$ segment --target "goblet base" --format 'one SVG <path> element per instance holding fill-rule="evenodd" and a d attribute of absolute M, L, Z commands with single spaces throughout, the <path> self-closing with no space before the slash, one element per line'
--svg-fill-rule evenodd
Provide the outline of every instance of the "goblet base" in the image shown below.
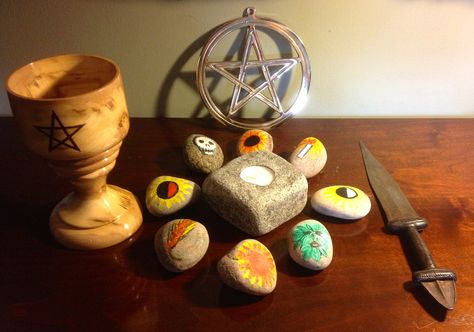
<path fill-rule="evenodd" d="M 69 196 L 65 197 L 52 212 L 49 225 L 52 235 L 58 242 L 66 247 L 73 249 L 86 250 L 92 250 L 104 248 L 117 244 L 129 238 L 138 230 L 142 223 L 142 214 L 138 203 L 134 195 L 128 191 L 116 186 L 108 185 L 106 190 L 119 193 L 122 197 L 126 197 L 128 203 L 126 209 L 122 209 L 122 212 L 109 222 L 96 227 L 85 228 L 72 226 L 70 222 L 63 220 L 61 216 L 61 208 L 64 204 L 63 201 L 70 200 Z M 83 219 L 94 219 L 94 208 L 85 212 L 89 215 L 83 215 Z"/>

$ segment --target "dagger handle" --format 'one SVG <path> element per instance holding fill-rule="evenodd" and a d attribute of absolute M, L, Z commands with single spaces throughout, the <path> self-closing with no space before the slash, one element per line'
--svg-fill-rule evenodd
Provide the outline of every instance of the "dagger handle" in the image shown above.
<path fill-rule="evenodd" d="M 429 250 L 420 235 L 415 225 L 411 225 L 407 227 L 404 227 L 403 231 L 410 246 L 414 256 L 418 265 L 422 269 L 432 269 L 436 267 L 431 254 Z"/>
<path fill-rule="evenodd" d="M 450 270 L 437 268 L 434 262 L 430 252 L 421 237 L 415 225 L 411 225 L 402 229 L 412 249 L 421 270 L 414 271 L 412 276 L 413 282 L 418 283 L 437 280 L 456 280 L 456 276 L 454 272 Z"/>

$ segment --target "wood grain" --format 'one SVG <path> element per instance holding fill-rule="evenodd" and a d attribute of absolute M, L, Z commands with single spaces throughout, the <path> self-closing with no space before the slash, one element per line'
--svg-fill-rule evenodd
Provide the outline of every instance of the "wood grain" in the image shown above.
<path fill-rule="evenodd" d="M 358 187 L 370 196 L 373 206 L 368 216 L 355 222 L 346 222 L 316 214 L 308 205 L 302 213 L 270 233 L 258 238 L 274 255 L 278 272 L 278 281 L 275 291 L 266 297 L 254 297 L 237 292 L 221 284 L 216 269 L 216 262 L 238 242 L 249 237 L 220 218 L 202 201 L 171 216 L 156 218 L 144 210 L 144 225 L 131 240 L 106 249 L 89 252 L 68 250 L 55 243 L 48 231 L 48 218 L 52 208 L 71 188 L 67 182 L 57 177 L 44 161 L 30 154 L 21 143 L 12 118 L 0 118 L 0 198 L 2 239 L 0 243 L 0 331 L 62 330 L 169 331 L 204 330 L 249 331 L 272 330 L 312 331 L 316 330 L 359 331 L 466 331 L 474 329 L 474 197 L 474 119 L 294 119 L 271 131 L 275 153 L 287 158 L 303 137 L 315 136 L 326 145 L 328 161 L 322 173 L 309 180 L 309 196 L 324 186 L 342 184 Z M 158 175 L 171 175 L 190 179 L 200 184 L 205 178 L 188 170 L 182 161 L 182 147 L 187 136 L 194 133 L 206 134 L 216 140 L 224 150 L 226 162 L 232 159 L 240 132 L 224 128 L 211 120 L 160 119 L 132 119 L 130 132 L 124 142 L 115 168 L 109 176 L 109 182 L 132 191 L 143 205 L 147 183 Z M 358 145 L 361 139 L 399 183 L 417 212 L 428 220 L 429 225 L 422 235 L 438 266 L 451 268 L 458 274 L 458 300 L 453 311 L 445 312 L 420 289 L 411 284 L 410 258 L 405 257 L 399 238 L 383 232 L 383 217 L 368 183 Z M 160 226 L 174 218 L 189 218 L 200 221 L 207 227 L 210 238 L 209 250 L 202 261 L 186 273 L 172 274 L 159 265 L 153 249 L 153 237 Z M 320 220 L 328 229 L 334 241 L 334 258 L 330 266 L 320 273 L 306 270 L 292 262 L 287 250 L 286 236 L 293 224 L 308 218 Z"/>

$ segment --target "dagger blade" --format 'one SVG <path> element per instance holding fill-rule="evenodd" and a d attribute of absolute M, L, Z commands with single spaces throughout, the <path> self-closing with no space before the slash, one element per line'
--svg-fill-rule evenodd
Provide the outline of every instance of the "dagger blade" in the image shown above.
<path fill-rule="evenodd" d="M 390 225 L 401 220 L 414 220 L 421 219 L 415 211 L 401 190 L 399 186 L 379 161 L 375 158 L 364 144 L 365 143 L 360 142 L 360 146 L 368 178 L 371 186 L 376 194 L 376 196 L 383 208 L 387 221 L 387 225 L 391 231 Z M 421 224 L 416 228 L 424 228 Z M 393 229 L 395 232 L 397 229 Z"/>
<path fill-rule="evenodd" d="M 418 231 L 427 227 L 427 221 L 423 218 L 419 217 L 396 182 L 379 161 L 373 156 L 364 143 L 360 142 L 360 146 L 369 182 L 384 211 L 386 218 L 385 226 L 387 230 L 397 233 L 406 238 L 417 261 L 419 269 L 413 271 L 412 279 L 414 283 L 420 285 L 439 303 L 447 309 L 453 309 L 456 298 L 456 291 L 455 284 L 456 276 L 454 272 L 450 270 L 437 268 L 428 249 L 422 239 Z"/>

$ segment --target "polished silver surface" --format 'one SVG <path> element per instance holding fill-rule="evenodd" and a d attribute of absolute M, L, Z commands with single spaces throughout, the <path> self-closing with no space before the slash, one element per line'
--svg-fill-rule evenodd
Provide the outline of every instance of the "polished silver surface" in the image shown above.
<path fill-rule="evenodd" d="M 250 7 L 245 10 L 244 17 L 226 23 L 221 26 L 213 33 L 204 46 L 200 54 L 197 72 L 197 85 L 202 98 L 206 106 L 214 117 L 223 124 L 244 129 L 269 129 L 279 125 L 291 117 L 304 106 L 308 94 L 311 76 L 310 62 L 303 44 L 299 37 L 285 26 L 272 20 L 257 18 L 255 8 Z M 245 29 L 245 35 L 241 55 L 237 61 L 209 62 L 209 57 L 218 44 L 231 33 Z M 277 33 L 287 41 L 296 56 L 266 59 L 259 34 L 268 32 Z M 285 107 L 282 103 L 283 93 L 276 87 L 276 82 L 298 67 L 301 72 L 301 81 L 292 104 Z M 230 82 L 234 87 L 227 106 L 218 105 L 214 99 L 208 85 L 208 80 L 210 73 L 217 74 Z M 242 116 L 242 109 L 254 100 L 262 103 L 272 112 L 271 116 L 256 118 L 246 118 Z M 262 79 L 254 86 L 246 81 L 246 77 L 252 71 L 261 73 Z M 257 59 L 250 59 L 250 53 L 254 49 Z"/>

